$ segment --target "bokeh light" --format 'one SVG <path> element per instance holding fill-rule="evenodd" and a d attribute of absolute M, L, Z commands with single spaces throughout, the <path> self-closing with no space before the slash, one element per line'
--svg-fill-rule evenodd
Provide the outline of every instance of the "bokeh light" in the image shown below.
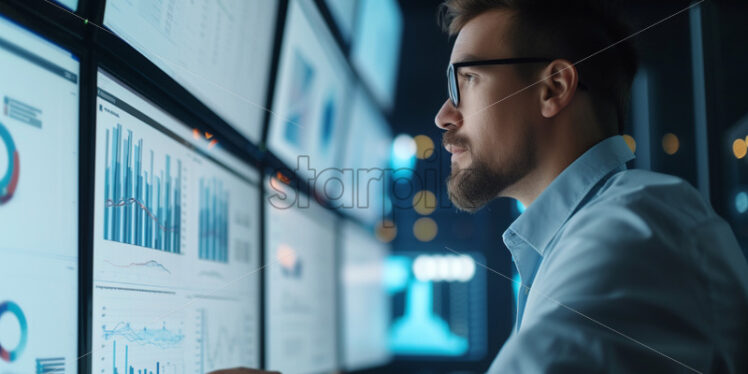
<path fill-rule="evenodd" d="M 397 233 L 397 228 L 393 222 L 389 220 L 382 220 L 377 224 L 375 232 L 377 239 L 384 243 L 388 243 L 392 241 L 396 237 Z"/>
<path fill-rule="evenodd" d="M 416 150 L 416 144 L 413 138 L 406 134 L 400 134 L 394 139 L 393 146 L 393 155 L 397 158 L 401 160 L 407 160 L 415 156 Z"/>
<path fill-rule="evenodd" d="M 662 146 L 665 153 L 669 155 L 674 155 L 679 149 L 679 139 L 674 133 L 668 133 L 663 136 L 662 142 Z"/>
<path fill-rule="evenodd" d="M 465 255 L 420 255 L 414 260 L 412 269 L 414 275 L 419 281 L 426 282 L 430 281 L 435 282 L 443 281 L 452 282 L 468 282 L 474 277 L 476 268 L 475 262 L 471 256 Z"/>
<path fill-rule="evenodd" d="M 427 190 L 423 190 L 416 193 L 413 198 L 413 207 L 416 212 L 422 215 L 428 215 L 432 213 L 436 207 L 436 197 L 434 193 Z"/>
<path fill-rule="evenodd" d="M 433 155 L 434 151 L 434 143 L 432 139 L 428 136 L 424 135 L 416 135 L 414 139 L 416 146 L 416 157 L 419 159 L 427 159 Z"/>
<path fill-rule="evenodd" d="M 635 139 L 631 136 L 627 134 L 625 134 L 624 133 L 623 138 L 630 149 L 634 154 L 636 151 L 636 143 Z"/>
<path fill-rule="evenodd" d="M 745 192 L 740 192 L 736 194 L 735 199 L 735 205 L 736 209 L 740 214 L 745 213 L 748 209 L 748 194 Z"/>
<path fill-rule="evenodd" d="M 741 159 L 745 157 L 747 152 L 748 152 L 748 145 L 744 139 L 740 138 L 738 138 L 733 142 L 732 147 L 733 152 L 734 156 L 738 159 Z"/>
<path fill-rule="evenodd" d="M 415 237 L 420 241 L 424 242 L 428 242 L 434 239 L 437 235 L 438 229 L 436 222 L 432 219 L 428 217 L 424 217 L 417 219 L 413 226 L 413 232 Z"/>

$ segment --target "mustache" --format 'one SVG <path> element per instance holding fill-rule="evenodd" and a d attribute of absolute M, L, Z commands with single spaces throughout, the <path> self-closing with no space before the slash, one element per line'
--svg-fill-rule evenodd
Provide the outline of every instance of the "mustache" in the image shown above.
<path fill-rule="evenodd" d="M 469 144 L 467 140 L 463 137 L 458 135 L 455 131 L 448 131 L 443 133 L 442 140 L 442 145 L 446 147 L 446 145 L 451 145 L 467 149 Z"/>

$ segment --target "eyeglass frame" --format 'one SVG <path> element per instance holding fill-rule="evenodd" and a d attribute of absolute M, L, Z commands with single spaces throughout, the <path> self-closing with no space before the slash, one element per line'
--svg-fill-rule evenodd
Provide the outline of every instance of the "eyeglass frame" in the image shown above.
<path fill-rule="evenodd" d="M 498 65 L 529 63 L 539 63 L 543 62 L 548 63 L 554 60 L 553 59 L 541 57 L 521 57 L 517 58 L 494 59 L 484 60 L 479 60 L 458 62 L 449 64 L 447 68 L 448 93 L 454 107 L 458 107 L 460 100 L 459 87 L 457 73 L 459 67 L 475 66 Z M 585 85 L 578 81 L 578 86 L 582 89 L 586 89 Z M 454 87 L 454 93 L 452 92 Z"/>

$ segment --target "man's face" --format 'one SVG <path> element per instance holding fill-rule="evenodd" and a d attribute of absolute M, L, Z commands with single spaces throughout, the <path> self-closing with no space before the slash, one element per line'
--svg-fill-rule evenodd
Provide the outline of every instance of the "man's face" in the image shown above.
<path fill-rule="evenodd" d="M 535 166 L 534 129 L 532 125 L 539 116 L 538 101 L 531 88 L 523 91 L 528 84 L 519 74 L 514 65 L 462 66 L 457 71 L 460 99 L 457 109 L 448 98 L 436 116 L 436 125 L 445 130 L 443 141 L 446 149 L 451 153 L 451 174 L 447 182 L 450 199 L 459 209 L 474 212 L 493 199 L 505 193 Z M 513 54 L 509 41 L 510 13 L 502 10 L 483 13 L 466 23 L 457 36 L 452 52 L 450 63 L 466 61 L 519 57 Z"/>

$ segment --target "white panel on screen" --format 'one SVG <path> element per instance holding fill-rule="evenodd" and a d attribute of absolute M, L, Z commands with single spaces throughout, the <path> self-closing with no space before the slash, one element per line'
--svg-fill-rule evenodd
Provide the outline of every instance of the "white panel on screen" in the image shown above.
<path fill-rule="evenodd" d="M 77 353 L 78 303 L 78 237 L 79 61 L 70 53 L 5 18 L 0 17 L 0 133 L 0 373 L 31 373 L 41 369 L 75 373 L 78 366 Z"/>
<path fill-rule="evenodd" d="M 201 100 L 252 142 L 258 143 L 262 134 L 262 122 L 266 112 L 265 105 L 278 0 L 251 1 L 233 0 L 154 1 L 150 0 L 107 0 L 103 24 L 126 41 Z"/>
<path fill-rule="evenodd" d="M 93 346 L 99 348 L 93 352 L 93 372 L 129 373 L 133 371 L 201 373 L 238 366 L 257 367 L 259 363 L 259 177 L 257 171 L 240 161 L 216 144 L 194 136 L 196 132 L 100 70 L 98 78 L 94 230 Z"/>

